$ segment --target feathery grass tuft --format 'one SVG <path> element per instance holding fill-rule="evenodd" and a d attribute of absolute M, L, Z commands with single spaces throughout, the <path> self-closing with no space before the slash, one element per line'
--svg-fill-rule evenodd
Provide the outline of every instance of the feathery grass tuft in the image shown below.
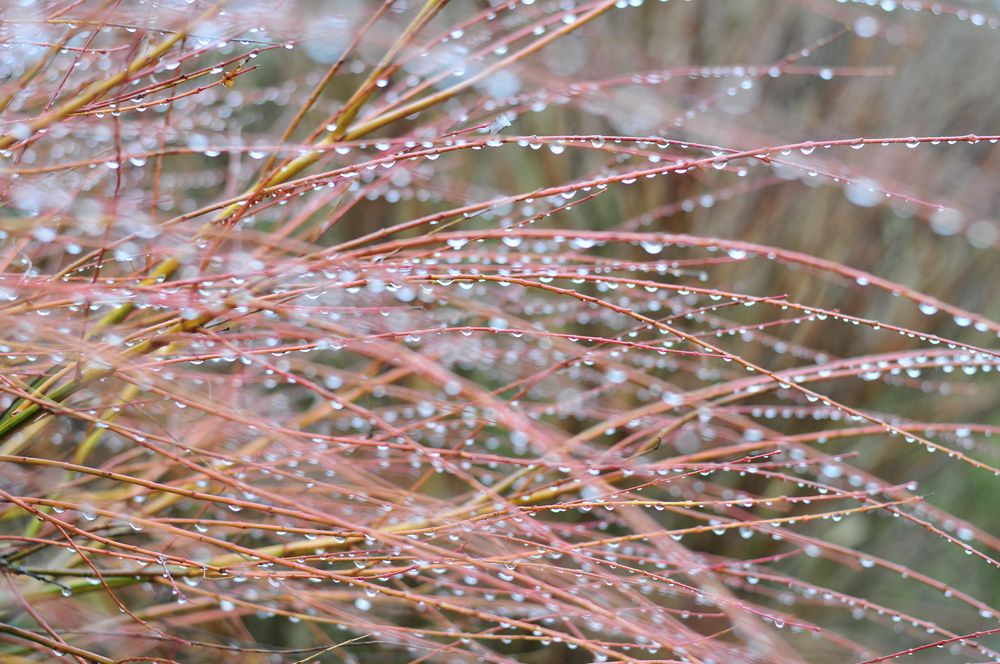
<path fill-rule="evenodd" d="M 282 0 L 35 1 L 7 3 L 0 19 L 0 660 L 103 662 L 967 662 L 1000 661 L 998 386 L 1000 106 L 994 68 L 1000 19 L 982 3 L 622 0 Z"/>

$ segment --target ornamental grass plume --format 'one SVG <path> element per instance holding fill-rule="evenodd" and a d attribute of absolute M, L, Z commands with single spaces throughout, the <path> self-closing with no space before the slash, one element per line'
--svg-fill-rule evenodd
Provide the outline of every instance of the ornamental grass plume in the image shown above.
<path fill-rule="evenodd" d="M 1000 6 L 986 2 L 759 0 L 479 0 L 11 0 L 0 11 L 0 662 L 155 662 L 831 663 L 1000 661 L 1000 453 L 999 369 L 1000 107 L 996 76 Z"/>

